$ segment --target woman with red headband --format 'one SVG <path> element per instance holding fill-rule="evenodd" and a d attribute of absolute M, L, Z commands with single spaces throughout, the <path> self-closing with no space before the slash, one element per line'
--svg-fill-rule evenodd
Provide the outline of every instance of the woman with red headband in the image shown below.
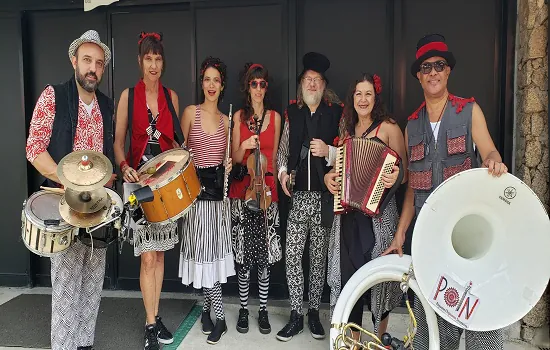
<path fill-rule="evenodd" d="M 244 107 L 235 113 L 232 146 L 235 165 L 234 178 L 229 192 L 232 204 L 232 228 L 233 246 L 236 264 L 238 268 L 238 278 L 241 307 L 236 327 L 241 334 L 249 331 L 248 314 L 248 303 L 250 272 L 253 267 L 257 268 L 260 303 L 258 319 L 258 326 L 261 333 L 266 334 L 270 333 L 271 329 L 266 308 L 269 288 L 270 267 L 281 259 L 281 246 L 280 242 L 277 188 L 274 172 L 281 128 L 281 115 L 270 108 L 266 95 L 269 77 L 267 69 L 260 64 L 247 63 L 241 76 L 241 91 L 245 96 Z M 255 197 L 246 196 L 252 180 L 249 171 L 256 171 L 247 167 L 247 162 L 259 143 L 261 153 L 266 157 L 266 173 L 262 174 L 271 196 L 271 202 L 266 210 L 262 210 Z M 249 190 L 249 194 L 254 192 Z"/>
<path fill-rule="evenodd" d="M 138 61 L 141 71 L 141 78 L 134 87 L 123 91 L 120 98 L 116 115 L 116 126 L 114 148 L 116 160 L 124 177 L 124 199 L 128 196 L 133 188 L 130 184 L 139 181 L 137 169 L 145 162 L 165 151 L 179 146 L 183 141 L 178 117 L 179 109 L 177 93 L 161 85 L 160 78 L 166 67 L 161 33 L 143 33 L 139 35 L 138 50 Z M 159 315 L 159 305 L 164 275 L 164 252 L 173 248 L 179 242 L 176 223 L 139 225 L 132 221 L 134 248 L 134 256 L 141 256 L 140 283 L 146 314 L 145 337 L 145 350 L 159 350 L 159 343 L 168 344 L 173 343 L 173 337 L 163 324 Z M 130 147 L 127 156 L 124 152 L 126 135 L 129 130 L 130 136 Z"/>
<path fill-rule="evenodd" d="M 184 218 L 179 270 L 179 275 L 184 285 L 192 284 L 195 289 L 203 289 L 205 298 L 201 320 L 203 333 L 208 335 L 207 343 L 216 344 L 227 331 L 222 299 L 222 284 L 227 282 L 227 277 L 235 275 L 233 254 L 231 244 L 231 228 L 229 203 L 223 200 L 224 174 L 230 172 L 232 166 L 230 157 L 228 164 L 224 164 L 228 139 L 229 125 L 229 118 L 218 109 L 219 100 L 223 98 L 226 87 L 227 72 L 225 63 L 218 58 L 208 57 L 202 62 L 200 71 L 201 93 L 201 104 L 187 106 L 184 111 L 181 123 L 187 146 L 192 154 L 194 162 L 203 190 L 195 203 Z M 210 318 L 212 307 L 216 316 L 215 326 Z"/>
<path fill-rule="evenodd" d="M 357 210 L 353 210 L 341 215 L 336 215 L 329 238 L 329 252 L 327 281 L 331 289 L 331 307 L 335 305 L 341 290 L 354 273 L 368 262 L 380 256 L 391 245 L 398 221 L 398 212 L 396 199 L 394 195 L 378 217 L 370 217 Z M 403 135 L 400 128 L 387 112 L 380 95 L 382 88 L 380 76 L 366 73 L 354 81 L 348 93 L 340 128 L 340 138 L 353 137 L 368 138 L 384 144 L 396 151 L 404 162 L 406 161 Z M 380 336 L 386 332 L 390 311 L 400 304 L 402 297 L 399 283 L 385 282 L 375 286 L 365 293 L 364 298 L 371 312 L 375 331 Z M 350 314 L 349 321 L 362 325 L 363 298 L 356 303 Z M 397 180 L 400 168 L 394 166 L 392 174 L 382 174 L 382 179 L 386 188 L 391 188 Z M 337 188 L 334 168 L 325 177 L 325 182 L 329 190 L 334 194 Z M 354 339 L 359 340 L 360 332 L 352 332 Z M 336 140 L 336 144 L 344 142 Z"/>

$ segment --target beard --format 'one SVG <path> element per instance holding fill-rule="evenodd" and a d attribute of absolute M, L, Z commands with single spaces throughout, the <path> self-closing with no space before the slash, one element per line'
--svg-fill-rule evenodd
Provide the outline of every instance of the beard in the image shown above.
<path fill-rule="evenodd" d="M 76 79 L 79 84 L 82 88 L 88 92 L 94 92 L 97 88 L 100 82 L 100 81 L 97 76 L 94 72 L 90 72 L 84 75 L 80 73 L 79 67 L 77 65 L 76 72 Z M 97 80 L 91 81 L 86 78 L 88 77 L 93 77 Z"/>
<path fill-rule="evenodd" d="M 324 92 L 322 90 L 318 90 L 315 92 L 309 92 L 305 86 L 303 87 L 302 88 L 302 94 L 304 102 L 309 106 L 313 106 L 318 105 L 321 101 Z"/>

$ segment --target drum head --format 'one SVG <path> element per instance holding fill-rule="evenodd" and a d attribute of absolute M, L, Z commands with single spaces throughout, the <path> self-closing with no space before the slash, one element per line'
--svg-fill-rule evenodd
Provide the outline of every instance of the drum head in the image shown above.
<path fill-rule="evenodd" d="M 172 176 L 173 176 L 186 167 L 190 159 L 190 153 L 186 150 L 179 148 L 166 151 L 153 158 L 143 165 L 138 171 L 140 180 L 139 182 L 142 186 L 161 187 L 171 180 Z"/>
<path fill-rule="evenodd" d="M 47 191 L 37 191 L 26 201 L 25 212 L 26 216 L 30 221 L 39 226 L 46 226 L 45 230 L 60 232 L 66 230 L 72 226 L 66 222 L 61 215 L 59 209 L 59 205 L 62 195 L 60 194 Z"/>
<path fill-rule="evenodd" d="M 546 288 L 550 275 L 550 254 L 546 251 L 550 245 L 550 221 L 542 204 L 534 192 L 523 182 L 511 174 L 505 174 L 500 177 L 490 176 L 486 168 L 476 168 L 456 174 L 437 187 L 427 199 L 417 218 L 412 239 L 412 257 L 415 275 L 423 295 L 428 299 L 435 312 L 448 321 L 462 328 L 478 331 L 487 331 L 503 328 L 521 319 L 536 305 Z"/>

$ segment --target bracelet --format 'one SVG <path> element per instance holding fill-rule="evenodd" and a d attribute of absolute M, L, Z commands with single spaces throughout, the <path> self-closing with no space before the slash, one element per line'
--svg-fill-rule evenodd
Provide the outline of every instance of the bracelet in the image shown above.
<path fill-rule="evenodd" d="M 123 160 L 120 164 L 119 166 L 122 172 L 122 168 L 126 165 L 127 165 L 127 161 L 125 160 Z"/>

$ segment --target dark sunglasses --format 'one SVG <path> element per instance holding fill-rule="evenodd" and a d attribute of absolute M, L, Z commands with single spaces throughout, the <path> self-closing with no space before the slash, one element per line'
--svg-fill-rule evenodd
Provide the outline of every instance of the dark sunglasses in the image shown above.
<path fill-rule="evenodd" d="M 426 62 L 420 65 L 420 69 L 421 73 L 425 74 L 429 74 L 432 70 L 432 68 L 434 68 L 436 72 L 442 72 L 448 64 L 445 61 L 441 60 L 440 61 L 432 62 Z"/>
<path fill-rule="evenodd" d="M 256 89 L 258 86 L 259 85 L 261 89 L 265 89 L 268 85 L 268 83 L 264 80 L 262 80 L 258 82 L 257 80 L 254 80 L 250 82 L 250 86 L 252 89 Z"/>

